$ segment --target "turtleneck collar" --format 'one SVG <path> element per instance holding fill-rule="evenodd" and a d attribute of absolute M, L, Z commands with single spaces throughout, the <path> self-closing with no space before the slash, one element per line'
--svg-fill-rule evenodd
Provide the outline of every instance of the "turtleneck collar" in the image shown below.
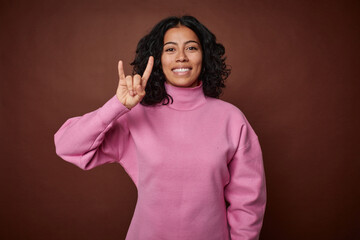
<path fill-rule="evenodd" d="M 191 110 L 196 108 L 202 105 L 206 102 L 206 99 L 203 90 L 202 81 L 199 82 L 201 83 L 197 86 L 190 88 L 177 87 L 165 82 L 165 88 L 167 92 L 173 98 L 173 102 L 171 105 L 171 99 L 167 106 L 174 109 L 181 110 Z"/>

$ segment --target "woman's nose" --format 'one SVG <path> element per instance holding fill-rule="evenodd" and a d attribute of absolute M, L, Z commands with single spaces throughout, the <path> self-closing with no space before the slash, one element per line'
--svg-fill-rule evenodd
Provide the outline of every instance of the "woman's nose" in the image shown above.
<path fill-rule="evenodd" d="M 184 51 L 178 51 L 177 59 L 176 60 L 177 62 L 181 62 L 188 61 L 187 55 L 186 55 Z"/>

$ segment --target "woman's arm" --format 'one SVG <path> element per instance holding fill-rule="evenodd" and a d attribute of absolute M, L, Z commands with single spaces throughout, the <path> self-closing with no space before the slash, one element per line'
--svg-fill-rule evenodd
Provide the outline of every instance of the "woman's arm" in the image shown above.
<path fill-rule="evenodd" d="M 228 165 L 230 176 L 230 181 L 224 190 L 225 198 L 229 205 L 227 209 L 227 217 L 230 230 L 231 240 L 255 240 L 259 238 L 260 232 L 262 226 L 266 203 L 266 194 L 265 175 L 264 171 L 262 153 L 258 139 L 258 138 L 245 118 L 246 123 L 243 127 L 241 131 L 240 143 L 233 157 Z"/>
<path fill-rule="evenodd" d="M 101 107 L 97 110 L 86 114 L 80 117 L 75 117 L 66 121 L 56 133 L 54 137 L 56 152 L 63 159 L 76 165 L 85 170 L 91 169 L 102 164 L 112 162 L 119 162 L 125 169 L 136 184 L 137 169 L 136 164 L 135 147 L 128 128 L 125 114 L 128 112 L 141 101 L 145 94 L 145 89 L 147 81 L 150 76 L 154 61 L 153 57 L 149 57 L 147 66 L 144 72 L 143 76 L 138 75 L 132 76 L 129 75 L 125 77 L 122 60 L 118 62 L 119 82 L 116 95 Z"/>
<path fill-rule="evenodd" d="M 85 170 L 90 169 L 102 164 L 117 161 L 122 153 L 125 149 L 126 145 L 130 140 L 130 136 L 125 117 L 119 120 L 115 127 L 113 126 L 120 117 L 130 111 L 114 96 L 102 107 L 95 111 L 86 114 L 80 117 L 76 117 L 68 119 L 55 134 L 54 138 L 56 149 L 56 153 L 65 160 L 72 163 Z"/>

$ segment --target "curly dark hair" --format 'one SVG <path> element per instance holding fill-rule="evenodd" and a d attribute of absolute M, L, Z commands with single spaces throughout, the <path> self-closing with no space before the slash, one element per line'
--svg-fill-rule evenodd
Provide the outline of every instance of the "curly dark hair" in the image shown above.
<path fill-rule="evenodd" d="M 166 91 L 164 83 L 166 79 L 162 69 L 161 59 L 164 43 L 164 36 L 167 30 L 177 27 L 180 25 L 190 28 L 197 36 L 199 38 L 202 49 L 202 68 L 199 78 L 203 84 L 203 91 L 206 96 L 217 98 L 221 95 L 222 91 L 225 86 L 224 82 L 228 77 L 231 71 L 225 63 L 226 57 L 224 57 L 225 49 L 223 45 L 216 42 L 216 36 L 210 31 L 194 17 L 190 16 L 177 17 L 173 16 L 164 19 L 154 26 L 150 33 L 144 36 L 139 42 L 137 46 L 135 59 L 131 64 L 133 67 L 133 74 L 138 74 L 142 75 L 145 70 L 149 56 L 154 56 L 154 64 L 150 78 L 149 78 L 145 89 L 146 93 L 140 104 L 144 105 L 153 105 L 162 102 L 163 105 L 169 104 L 173 99 Z"/>

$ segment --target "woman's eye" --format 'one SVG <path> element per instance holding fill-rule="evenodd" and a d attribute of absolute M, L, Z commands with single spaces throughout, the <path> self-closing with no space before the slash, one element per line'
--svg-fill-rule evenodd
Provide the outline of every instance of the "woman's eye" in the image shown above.
<path fill-rule="evenodd" d="M 197 50 L 197 48 L 192 46 L 187 48 L 190 50 Z"/>
<path fill-rule="evenodd" d="M 174 50 L 174 48 L 169 48 L 164 51 L 169 52 L 175 51 Z"/>

